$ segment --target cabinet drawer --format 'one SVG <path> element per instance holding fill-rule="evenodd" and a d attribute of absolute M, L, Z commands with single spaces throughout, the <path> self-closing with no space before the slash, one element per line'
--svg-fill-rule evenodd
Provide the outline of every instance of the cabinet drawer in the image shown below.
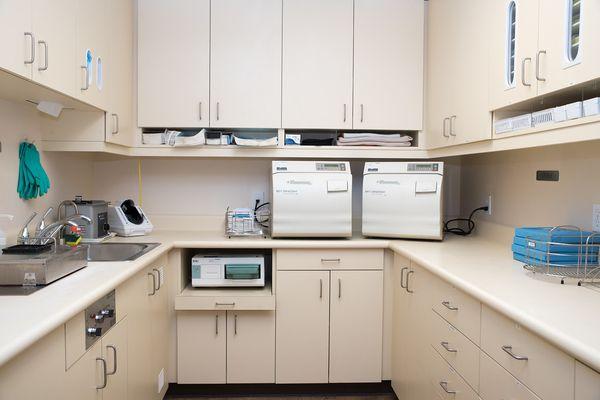
<path fill-rule="evenodd" d="M 429 366 L 430 382 L 439 398 L 445 400 L 480 400 L 479 396 L 473 390 L 463 379 L 434 349 L 430 347 L 428 350 L 430 359 Z"/>
<path fill-rule="evenodd" d="M 523 383 L 535 393 L 545 400 L 566 400 L 573 399 L 575 360 L 537 336 L 526 330 L 516 323 L 487 307 L 483 307 L 482 315 L 481 346 L 484 351 Z"/>
<path fill-rule="evenodd" d="M 476 344 L 480 344 L 481 303 L 472 297 L 445 282 L 438 280 L 439 289 L 435 291 L 433 300 L 432 307 L 436 312 L 455 327 Z"/>
<path fill-rule="evenodd" d="M 466 380 L 468 384 L 476 390 L 478 390 L 479 380 L 479 365 L 480 351 L 478 347 L 454 327 L 436 314 L 432 312 L 432 342 L 431 344 L 444 359 Z"/>
<path fill-rule="evenodd" d="M 530 400 L 540 400 L 539 398 L 488 356 L 481 351 L 481 364 L 480 395 L 486 400 L 503 400 L 507 399 Z"/>
<path fill-rule="evenodd" d="M 600 374 L 583 364 L 576 362 L 575 379 L 576 384 L 575 391 L 575 400 L 596 400 L 600 399 Z"/>
<path fill-rule="evenodd" d="M 383 269 L 384 259 L 383 254 L 383 250 L 379 249 L 316 249 L 312 250 L 298 249 L 284 249 L 276 251 L 276 267 L 280 270 L 326 269 Z"/>
<path fill-rule="evenodd" d="M 183 294 L 175 297 L 175 310 L 179 311 L 208 310 L 275 310 L 275 296 L 271 295 L 265 296 L 234 296 L 230 297 L 220 296 L 187 296 Z"/>

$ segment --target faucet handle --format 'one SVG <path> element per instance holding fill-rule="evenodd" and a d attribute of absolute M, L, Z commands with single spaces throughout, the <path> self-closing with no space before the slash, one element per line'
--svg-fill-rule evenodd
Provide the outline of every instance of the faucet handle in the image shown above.
<path fill-rule="evenodd" d="M 41 218 L 36 228 L 35 234 L 38 236 L 40 232 L 44 230 L 47 225 L 46 224 L 46 218 L 54 211 L 53 207 L 49 207 L 44 213 Z"/>
<path fill-rule="evenodd" d="M 30 235 L 29 231 L 28 226 L 31 222 L 37 215 L 37 212 L 33 212 L 29 218 L 28 216 L 28 218 L 24 224 L 18 235 L 17 241 L 22 244 L 27 242 L 27 239 L 29 239 Z"/>

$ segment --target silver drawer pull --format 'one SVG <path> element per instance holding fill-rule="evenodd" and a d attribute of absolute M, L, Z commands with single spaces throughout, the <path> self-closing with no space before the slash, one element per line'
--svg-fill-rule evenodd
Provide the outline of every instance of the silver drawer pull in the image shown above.
<path fill-rule="evenodd" d="M 404 284 L 404 272 L 409 269 L 408 267 L 404 267 L 401 269 L 400 286 L 400 287 L 406 289 L 406 286 Z"/>
<path fill-rule="evenodd" d="M 156 294 L 157 290 L 156 285 L 156 277 L 154 273 L 148 273 L 146 274 L 152 278 L 152 293 L 148 293 L 148 296 L 152 296 Z"/>
<path fill-rule="evenodd" d="M 323 297 L 323 279 L 320 279 L 320 291 L 319 298 L 322 299 Z"/>
<path fill-rule="evenodd" d="M 525 356 L 521 356 L 517 355 L 512 351 L 513 347 L 509 345 L 506 345 L 502 346 L 502 348 L 503 352 L 504 351 L 512 357 L 513 359 L 521 361 L 527 361 L 528 359 L 529 358 Z"/>
<path fill-rule="evenodd" d="M 339 258 L 321 258 L 321 262 L 323 263 L 328 262 L 340 263 L 341 261 L 341 259 Z"/>
<path fill-rule="evenodd" d="M 113 369 L 111 372 L 107 372 L 107 375 L 114 375 L 117 373 L 118 367 L 117 351 L 116 347 L 112 345 L 109 345 L 105 348 L 112 350 L 113 354 Z"/>
<path fill-rule="evenodd" d="M 215 306 L 226 306 L 235 307 L 235 302 L 227 303 L 223 303 L 217 302 L 216 301 Z"/>
<path fill-rule="evenodd" d="M 31 48 L 30 53 L 30 58 L 24 61 L 25 64 L 33 64 L 35 60 L 35 49 L 36 47 L 35 42 L 35 38 L 32 32 L 24 32 L 25 36 L 30 38 L 30 44 Z"/>
<path fill-rule="evenodd" d="M 440 303 L 448 309 L 454 311 L 458 311 L 459 308 L 455 306 L 451 305 L 450 301 L 442 301 L 444 302 Z"/>
<path fill-rule="evenodd" d="M 99 390 L 106 388 L 107 384 L 108 375 L 107 370 L 107 364 L 105 359 L 101 358 L 96 358 L 97 363 L 99 361 L 100 361 L 102 365 L 103 371 L 103 380 L 101 385 L 100 386 L 96 386 L 96 389 Z"/>
<path fill-rule="evenodd" d="M 406 283 L 405 288 L 407 292 L 411 294 L 415 292 L 409 287 L 410 277 L 414 272 L 414 270 L 410 270 L 406 275 Z"/>
<path fill-rule="evenodd" d="M 444 381 L 440 381 L 440 383 L 439 383 L 443 390 L 448 394 L 453 394 L 453 395 L 457 393 L 457 392 L 453 390 L 449 390 L 448 387 L 448 382 Z"/>
<path fill-rule="evenodd" d="M 443 348 L 447 351 L 451 353 L 457 353 L 457 349 L 455 349 L 450 347 L 448 342 L 444 341 L 440 343 Z"/>

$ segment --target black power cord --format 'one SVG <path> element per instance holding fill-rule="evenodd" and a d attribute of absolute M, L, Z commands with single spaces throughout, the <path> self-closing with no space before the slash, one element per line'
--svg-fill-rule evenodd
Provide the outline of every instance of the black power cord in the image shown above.
<path fill-rule="evenodd" d="M 267 202 L 260 204 L 260 200 L 256 199 L 254 210 L 255 214 L 255 221 L 260 225 L 265 228 L 268 228 L 269 219 L 268 217 L 263 219 L 259 220 L 258 215 L 258 211 L 262 208 L 267 206 L 271 203 Z"/>
<path fill-rule="evenodd" d="M 479 211 L 488 211 L 488 206 L 484 206 L 475 209 L 471 212 L 468 218 L 457 218 L 448 220 L 444 224 L 444 232 L 451 233 L 461 236 L 466 236 L 471 234 L 475 227 L 475 223 L 473 219 L 474 214 Z M 463 222 L 467 222 L 467 228 L 466 230 L 459 226 L 458 225 Z M 453 223 L 458 226 L 452 227 L 448 226 Z"/>

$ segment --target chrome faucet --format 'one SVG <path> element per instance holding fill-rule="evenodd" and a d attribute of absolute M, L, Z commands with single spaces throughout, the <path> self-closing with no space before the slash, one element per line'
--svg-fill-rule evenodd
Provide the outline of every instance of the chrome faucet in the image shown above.
<path fill-rule="evenodd" d="M 33 212 L 28 218 L 21 229 L 18 234 L 17 241 L 18 244 L 27 244 L 28 241 L 30 237 L 29 229 L 28 226 L 31 222 L 37 215 L 37 212 Z"/>
<path fill-rule="evenodd" d="M 36 228 L 35 234 L 37 238 L 38 237 L 39 237 L 41 231 L 43 231 L 46 227 L 47 226 L 46 222 L 46 218 L 54 211 L 53 207 L 49 207 L 42 216 Z"/>
<path fill-rule="evenodd" d="M 65 217 L 66 215 L 66 206 L 71 204 L 74 208 L 74 214 L 79 215 L 79 213 L 78 206 L 76 202 L 72 200 L 64 200 L 59 204 L 57 212 L 57 217 L 58 221 L 63 219 L 62 214 L 62 210 L 65 209 Z"/>
<path fill-rule="evenodd" d="M 90 226 L 93 222 L 90 218 L 84 215 L 79 214 L 75 214 L 68 217 L 55 222 L 49 225 L 42 230 L 39 234 L 40 241 L 39 239 L 40 244 L 46 244 L 52 242 L 57 243 L 59 238 L 57 237 L 63 230 L 67 226 L 71 226 L 76 228 L 80 227 L 75 220 L 81 220 L 85 221 Z"/>

